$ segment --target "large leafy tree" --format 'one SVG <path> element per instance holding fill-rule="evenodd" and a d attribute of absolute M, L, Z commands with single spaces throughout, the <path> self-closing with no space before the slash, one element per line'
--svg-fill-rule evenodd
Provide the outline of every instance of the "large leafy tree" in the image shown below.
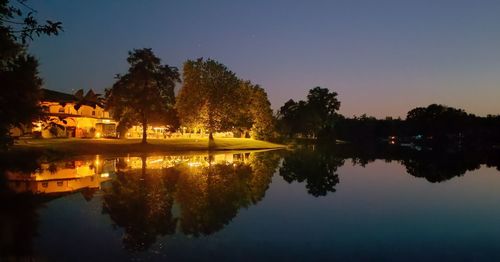
<path fill-rule="evenodd" d="M 167 65 L 162 65 L 160 58 L 157 57 L 149 47 L 144 49 L 135 49 L 129 53 L 127 60 L 130 65 L 128 72 L 124 75 L 118 75 L 117 80 L 111 89 L 106 90 L 106 95 L 107 107 L 111 112 L 113 117 L 123 125 L 128 126 L 139 123 L 142 125 L 143 132 L 142 143 L 147 143 L 147 131 L 148 125 L 152 122 L 161 122 L 165 124 L 172 124 L 176 123 L 176 115 L 174 107 L 175 103 L 175 97 L 174 90 L 176 83 L 180 82 L 180 77 L 177 68 Z"/>
<path fill-rule="evenodd" d="M 275 123 L 272 109 L 265 90 L 258 85 L 254 85 L 249 81 L 241 81 L 240 86 L 242 90 L 239 92 L 245 95 L 241 98 L 244 103 L 239 107 L 243 109 L 240 118 L 244 120 L 241 124 L 244 126 L 248 124 L 251 129 L 253 137 L 261 139 L 270 139 L 273 135 Z"/>
<path fill-rule="evenodd" d="M 315 87 L 309 91 L 307 98 L 307 105 L 310 113 L 309 120 L 311 131 L 315 136 L 319 136 L 323 134 L 328 134 L 332 131 L 336 114 L 340 107 L 340 102 L 337 98 L 337 92 L 330 92 L 327 88 Z"/>
<path fill-rule="evenodd" d="M 468 121 L 474 117 L 469 115 L 463 110 L 436 104 L 432 104 L 427 107 L 418 107 L 411 110 L 407 113 L 407 121 L 414 131 L 427 136 L 434 136 L 439 139 L 447 134 L 452 134 L 460 132 L 464 130 Z"/>
<path fill-rule="evenodd" d="M 176 107 L 183 125 L 203 127 L 208 130 L 210 139 L 213 140 L 213 132 L 232 129 L 237 121 L 238 117 L 238 107 L 243 105 L 239 104 L 241 95 L 239 86 L 240 82 L 234 73 L 221 63 L 211 59 L 204 60 L 202 57 L 196 60 L 189 60 L 184 63 L 183 72 L 183 85 L 178 95 Z"/>
<path fill-rule="evenodd" d="M 4 147 L 11 143 L 10 132 L 11 127 L 29 123 L 39 116 L 40 110 L 39 104 L 40 92 L 42 81 L 38 74 L 38 61 L 32 56 L 27 53 L 26 49 L 28 40 L 32 40 L 34 36 L 47 35 L 57 35 L 62 29 L 60 22 L 47 21 L 43 24 L 38 23 L 33 14 L 37 12 L 29 7 L 24 0 L 20 0 L 10 4 L 8 0 L 0 0 L 0 110 L 0 147 Z"/>
<path fill-rule="evenodd" d="M 280 127 L 284 133 L 286 133 L 291 136 L 297 135 L 299 134 L 303 136 L 317 138 L 323 136 L 328 136 L 332 134 L 335 121 L 337 116 L 336 111 L 338 111 L 340 107 L 340 102 L 337 98 L 337 92 L 331 92 L 326 88 L 316 87 L 308 91 L 307 101 L 303 101 L 303 100 L 296 102 L 292 100 L 287 101 L 281 108 L 278 115 L 280 122 Z"/>

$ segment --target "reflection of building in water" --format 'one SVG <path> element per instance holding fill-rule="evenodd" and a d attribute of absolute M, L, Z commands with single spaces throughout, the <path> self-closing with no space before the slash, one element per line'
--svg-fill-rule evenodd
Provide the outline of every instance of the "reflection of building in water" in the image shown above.
<path fill-rule="evenodd" d="M 250 153 L 246 152 L 244 153 L 226 152 L 227 153 L 193 155 L 147 156 L 144 163 L 142 157 L 131 157 L 107 159 L 103 159 L 97 155 L 93 160 L 66 161 L 50 163 L 43 163 L 36 171 L 29 173 L 18 171 L 6 171 L 7 182 L 8 186 L 13 192 L 20 193 L 28 192 L 35 194 L 69 193 L 85 189 L 101 189 L 101 183 L 110 179 L 110 175 L 115 173 L 116 170 L 126 170 L 139 169 L 143 168 L 143 164 L 150 170 L 158 170 L 183 165 L 189 168 L 208 167 L 209 165 L 222 164 L 228 165 L 238 163 L 250 163 Z"/>
<path fill-rule="evenodd" d="M 41 164 L 40 168 L 34 172 L 30 173 L 25 173 L 17 171 L 6 171 L 8 187 L 14 192 L 19 193 L 29 192 L 35 194 L 67 193 L 87 189 L 100 189 L 101 183 L 108 180 L 110 172 L 114 171 L 114 162 L 106 161 L 101 161 L 97 156 L 95 160 L 83 161 L 69 161 L 46 164 Z"/>
<path fill-rule="evenodd" d="M 190 155 L 168 156 L 147 156 L 145 163 L 148 169 L 159 169 L 172 167 L 183 164 L 187 165 L 190 167 L 203 167 L 208 166 L 211 164 L 222 164 L 243 163 L 247 163 L 250 157 L 250 153 L 222 153 L 210 155 Z M 126 165 L 129 169 L 138 169 L 142 168 L 143 163 L 141 157 L 125 157 Z"/>

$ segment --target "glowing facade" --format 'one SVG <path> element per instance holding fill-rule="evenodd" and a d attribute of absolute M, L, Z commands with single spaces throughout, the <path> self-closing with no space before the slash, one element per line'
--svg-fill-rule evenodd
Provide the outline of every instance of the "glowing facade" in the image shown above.
<path fill-rule="evenodd" d="M 73 95 L 62 93 L 50 90 L 44 89 L 41 104 L 45 118 L 44 120 L 34 123 L 33 132 L 38 132 L 43 138 L 54 137 L 116 137 L 116 122 L 110 118 L 110 114 L 97 102 L 93 102 L 80 97 L 80 99 Z M 90 93 L 90 90 L 86 96 Z"/>

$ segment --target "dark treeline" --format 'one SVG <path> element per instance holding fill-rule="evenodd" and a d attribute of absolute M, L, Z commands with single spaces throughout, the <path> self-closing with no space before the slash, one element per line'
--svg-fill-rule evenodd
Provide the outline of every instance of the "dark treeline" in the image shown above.
<path fill-rule="evenodd" d="M 342 140 L 353 143 L 364 143 L 384 142 L 413 145 L 428 146 L 491 147 L 500 144 L 500 115 L 490 115 L 483 117 L 468 113 L 463 110 L 437 104 L 411 109 L 405 119 L 394 118 L 379 119 L 365 115 L 350 118 L 337 113 L 341 103 L 337 99 L 337 94 L 325 88 L 316 87 L 310 90 L 306 100 L 296 101 L 290 100 L 281 107 L 277 114 L 279 132 L 286 139 L 298 139 Z"/>
<path fill-rule="evenodd" d="M 436 104 L 433 104 L 426 107 L 419 107 L 409 111 L 405 120 L 399 119 L 379 119 L 365 116 L 350 118 L 339 116 L 334 135 L 339 139 L 355 142 L 385 141 L 386 139 L 394 143 L 411 143 L 419 145 L 436 146 L 485 147 L 489 147 L 500 144 L 500 115 L 492 116 L 482 117 L 467 113 L 463 110 Z"/>

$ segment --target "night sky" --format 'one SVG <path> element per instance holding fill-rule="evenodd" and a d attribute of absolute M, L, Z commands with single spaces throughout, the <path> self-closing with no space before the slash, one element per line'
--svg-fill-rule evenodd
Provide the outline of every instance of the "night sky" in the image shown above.
<path fill-rule="evenodd" d="M 342 103 L 340 112 L 348 116 L 366 114 L 378 117 L 393 116 L 405 116 L 407 111 L 414 107 L 437 103 L 463 108 L 478 115 L 500 114 L 500 1 L 421 0 L 407 1 L 402 0 L 386 1 L 380 0 L 308 1 L 83 1 L 52 0 L 28 2 L 37 10 L 39 19 L 49 18 L 63 22 L 64 31 L 59 37 L 41 37 L 31 44 L 30 51 L 40 59 L 40 69 L 46 88 L 69 92 L 82 88 L 101 91 L 112 85 L 116 73 L 125 73 L 127 52 L 134 48 L 151 47 L 164 63 L 181 68 L 186 59 L 209 57 L 224 63 L 241 78 L 250 80 L 266 89 L 274 109 L 278 109 L 288 99 L 304 99 L 308 90 L 318 85 L 337 92 Z"/>

